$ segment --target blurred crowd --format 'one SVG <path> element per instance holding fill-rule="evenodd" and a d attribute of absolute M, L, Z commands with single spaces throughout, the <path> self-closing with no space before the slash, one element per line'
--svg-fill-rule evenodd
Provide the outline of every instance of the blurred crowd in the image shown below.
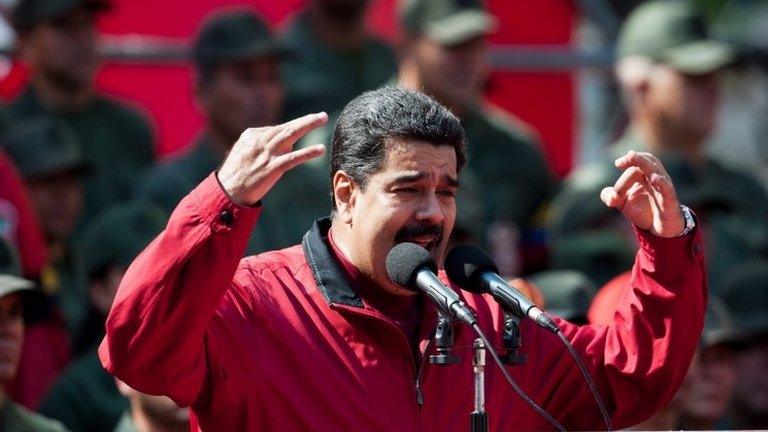
<path fill-rule="evenodd" d="M 535 129 L 482 100 L 490 69 L 487 38 L 501 23 L 477 0 L 400 0 L 396 14 L 403 36 L 395 48 L 374 37 L 365 27 L 366 1 L 313 0 L 279 33 L 261 17 L 246 9 L 217 10 L 201 23 L 188 56 L 195 73 L 193 93 L 206 124 L 184 153 L 162 163 L 157 160 L 152 130 L 143 114 L 97 91 L 93 80 L 100 65 L 95 19 L 111 9 L 108 0 L 20 0 L 6 17 L 16 31 L 16 57 L 30 69 L 29 85 L 0 111 L 0 430 L 70 431 L 188 431 L 187 411 L 166 398 L 138 393 L 105 373 L 96 354 L 106 317 L 127 266 L 162 228 L 181 198 L 218 168 L 231 146 L 246 128 L 270 125 L 311 112 L 327 111 L 332 121 L 297 144 L 330 143 L 335 114 L 359 93 L 385 85 L 418 89 L 438 99 L 461 119 L 468 141 L 468 166 L 462 171 L 454 243 L 477 243 L 489 251 L 507 277 L 520 276 L 519 284 L 552 313 L 578 323 L 607 324 L 613 321 L 613 307 L 632 282 L 629 273 L 636 249 L 632 227 L 599 200 L 600 191 L 620 176 L 613 159 L 629 150 L 652 152 L 661 158 L 676 186 L 680 201 L 693 209 L 705 238 L 710 298 L 698 354 L 681 389 L 665 410 L 640 425 L 638 429 L 768 429 L 768 217 L 767 164 L 758 156 L 768 154 L 768 133 L 747 135 L 744 130 L 768 131 L 753 115 L 729 136 L 716 127 L 725 107 L 738 119 L 739 107 L 733 71 L 747 71 L 765 81 L 766 68 L 752 54 L 755 48 L 716 37 L 720 8 L 713 1 L 651 0 L 631 9 L 620 1 L 616 7 L 625 17 L 615 37 L 616 57 L 611 80 L 615 95 L 611 114 L 625 119 L 611 146 L 592 146 L 592 157 L 561 180 L 550 171 Z M 286 174 L 263 202 L 263 213 L 249 244 L 250 254 L 296 244 L 315 219 L 330 213 L 329 159 L 319 158 Z M 740 1 L 741 7 L 767 11 L 766 2 Z"/>

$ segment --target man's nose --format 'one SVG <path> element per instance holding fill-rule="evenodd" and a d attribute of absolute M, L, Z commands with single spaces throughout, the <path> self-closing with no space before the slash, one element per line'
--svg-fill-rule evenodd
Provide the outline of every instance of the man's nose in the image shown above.
<path fill-rule="evenodd" d="M 437 225 L 443 222 L 445 216 L 436 192 L 432 192 L 425 194 L 425 197 L 421 201 L 421 205 L 417 213 L 416 218 L 421 221 L 427 221 L 433 225 Z"/>

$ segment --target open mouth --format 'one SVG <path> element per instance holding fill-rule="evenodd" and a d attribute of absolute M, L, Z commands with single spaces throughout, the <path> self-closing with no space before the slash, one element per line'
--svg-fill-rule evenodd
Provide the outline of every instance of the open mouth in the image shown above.
<path fill-rule="evenodd" d="M 432 251 L 437 244 L 439 238 L 433 237 L 428 238 L 422 237 L 420 238 L 412 238 L 402 240 L 405 242 L 410 242 L 418 245 L 428 250 L 428 251 Z"/>

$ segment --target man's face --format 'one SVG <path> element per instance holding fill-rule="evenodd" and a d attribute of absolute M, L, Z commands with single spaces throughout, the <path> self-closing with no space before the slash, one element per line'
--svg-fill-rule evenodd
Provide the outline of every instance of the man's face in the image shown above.
<path fill-rule="evenodd" d="M 482 91 L 482 86 L 488 72 L 486 60 L 486 45 L 485 38 L 481 36 L 453 46 L 444 46 L 426 37 L 419 37 L 412 40 L 409 49 L 425 92 L 431 95 L 453 109 L 463 110 L 477 99 Z"/>
<path fill-rule="evenodd" d="M 56 85 L 67 90 L 75 90 L 90 87 L 99 64 L 99 59 L 96 43 L 95 16 L 94 12 L 86 8 L 80 8 L 64 16 L 38 24 L 26 34 L 22 36 L 22 52 L 23 56 L 35 73 L 41 73 Z"/>
<path fill-rule="evenodd" d="M 273 55 L 256 60 L 222 65 L 217 67 L 210 81 L 200 84 L 198 90 L 198 99 L 208 119 L 210 127 L 227 137 L 232 143 L 246 128 L 277 124 L 282 114 L 284 94 L 279 71 L 279 59 Z"/>
<path fill-rule="evenodd" d="M 713 130 L 719 105 L 719 96 L 718 75 L 714 73 L 702 75 L 687 75 L 663 65 L 657 65 L 649 82 L 647 102 L 650 116 L 671 140 L 678 140 L 685 143 L 696 143 L 701 146 Z"/>
<path fill-rule="evenodd" d="M 68 240 L 75 229 L 79 220 L 83 204 L 83 190 L 80 178 L 76 173 L 63 173 L 27 181 L 30 197 L 34 205 L 47 240 L 59 242 Z"/>
<path fill-rule="evenodd" d="M 736 376 L 735 354 L 732 348 L 721 344 L 705 348 L 700 351 L 699 363 L 697 368 L 690 370 L 686 380 L 688 384 L 688 389 L 682 402 L 685 415 L 703 422 L 714 422 L 725 414 L 729 406 L 734 387 Z"/>
<path fill-rule="evenodd" d="M 14 378 L 20 357 L 24 328 L 22 316 L 23 309 L 22 304 L 22 297 L 20 293 L 16 293 L 3 296 L 0 300 L 0 384 L 5 384 Z"/>
<path fill-rule="evenodd" d="M 347 252 L 351 260 L 359 269 L 376 283 L 388 291 L 398 293 L 407 292 L 390 281 L 385 266 L 386 258 L 393 245 L 404 242 L 412 242 L 423 246 L 435 257 L 437 262 L 441 262 L 455 221 L 456 211 L 455 197 L 458 187 L 456 155 L 453 146 L 439 146 L 417 141 L 400 141 L 387 144 L 387 155 L 381 170 L 370 176 L 364 191 L 354 186 L 348 205 L 338 210 L 344 214 L 340 216 L 351 226 L 350 239 Z"/>
<path fill-rule="evenodd" d="M 747 348 L 738 354 L 736 364 L 737 371 L 736 386 L 734 397 L 737 404 L 740 408 L 754 414 L 762 413 L 763 417 L 768 411 L 768 334 L 764 334 L 759 338 L 751 342 Z"/>
<path fill-rule="evenodd" d="M 105 316 L 110 310 L 121 281 L 127 269 L 122 266 L 110 266 L 102 277 L 89 280 L 89 293 L 91 302 L 96 309 Z"/>

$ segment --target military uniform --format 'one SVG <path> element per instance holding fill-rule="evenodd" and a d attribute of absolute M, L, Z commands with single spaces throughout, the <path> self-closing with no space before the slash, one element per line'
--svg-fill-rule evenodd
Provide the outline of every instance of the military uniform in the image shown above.
<path fill-rule="evenodd" d="M 42 402 L 39 409 L 40 413 L 61 422 L 73 431 L 108 431 L 113 429 L 123 413 L 129 406 L 127 399 L 119 393 L 113 377 L 101 366 L 95 347 L 72 363 L 62 374 Z"/>
<path fill-rule="evenodd" d="M 730 170 L 711 160 L 707 160 L 702 166 L 694 166 L 677 154 L 657 154 L 666 168 L 676 186 L 678 199 L 693 209 L 701 220 L 707 248 L 709 286 L 716 292 L 721 290 L 723 279 L 734 265 L 752 257 L 768 255 L 768 195 L 757 181 L 741 173 Z M 628 229 L 621 224 L 622 219 L 619 212 L 606 206 L 598 197 L 602 188 L 613 184 L 621 174 L 611 161 L 630 150 L 645 151 L 645 147 L 633 132 L 629 132 L 611 151 L 608 160 L 578 169 L 566 179 L 563 190 L 550 207 L 548 225 L 551 241 L 553 267 L 574 269 L 584 272 L 600 285 L 612 277 L 631 267 L 633 252 L 636 248 Z"/>
<path fill-rule="evenodd" d="M 695 210 L 701 221 L 707 245 L 709 286 L 716 291 L 721 289 L 724 276 L 733 265 L 750 257 L 768 255 L 768 195 L 757 181 L 743 174 L 726 168 L 711 159 L 695 165 L 677 150 L 677 143 L 661 143 L 655 155 L 661 159 L 675 184 L 679 200 Z M 648 151 L 648 146 L 633 126 L 614 146 L 604 161 L 576 170 L 565 182 L 562 193 L 553 201 L 548 219 L 554 267 L 582 270 L 600 286 L 613 276 L 630 268 L 635 247 L 628 231 L 619 221 L 618 212 L 605 206 L 599 198 L 601 189 L 614 183 L 621 173 L 614 167 L 614 160 L 629 150 Z M 703 19 L 688 1 L 652 1 L 639 7 L 628 17 L 619 34 L 618 53 L 620 58 L 642 58 L 665 65 L 679 73 L 697 76 L 712 74 L 735 60 L 735 51 L 728 45 L 710 38 L 707 34 Z"/>
<path fill-rule="evenodd" d="M 25 181 L 29 181 L 61 173 L 72 172 L 84 179 L 91 174 L 93 168 L 83 155 L 77 134 L 64 122 L 54 117 L 42 116 L 21 122 L 16 127 L 6 138 L 4 145 L 9 154 L 14 160 Z M 84 316 L 87 295 L 85 288 L 85 280 L 82 267 L 82 257 L 76 244 L 70 242 L 62 258 L 51 263 L 53 270 L 44 271 L 41 275 L 41 281 L 43 288 L 60 308 L 63 313 L 69 333 L 76 334 Z"/>
<path fill-rule="evenodd" d="M 265 211 L 261 219 L 260 226 L 253 233 L 249 243 L 248 254 L 286 247 L 300 241 L 301 236 L 318 215 L 316 203 L 318 199 L 327 201 L 327 169 L 324 169 L 322 180 L 317 181 L 314 174 L 302 176 L 313 169 L 302 166 L 287 173 L 276 188 L 287 193 L 272 191 L 264 200 Z M 253 15 L 235 12 L 217 17 L 204 26 L 196 40 L 193 57 L 199 70 L 210 70 L 218 65 L 248 60 L 267 55 L 284 55 L 291 49 L 273 37 L 264 23 Z M 213 171 L 221 165 L 223 154 L 215 148 L 211 139 L 204 133 L 192 147 L 190 151 L 176 159 L 153 168 L 136 191 L 136 198 L 154 203 L 170 214 L 182 198 Z M 301 209 L 311 209 L 310 219 Z M 329 206 L 324 204 L 323 211 L 328 212 Z"/>
<path fill-rule="evenodd" d="M 154 159 L 154 145 L 151 131 L 145 119 L 136 112 L 127 108 L 116 102 L 97 95 L 86 109 L 80 112 L 72 113 L 53 112 L 42 105 L 34 89 L 30 87 L 9 106 L 10 115 L 16 120 L 27 119 L 45 115 L 53 116 L 67 123 L 77 133 L 84 155 L 94 168 L 94 175 L 85 182 L 86 199 L 83 223 L 111 205 L 128 199 L 136 182 L 152 164 Z"/>
<path fill-rule="evenodd" d="M 95 348 L 104 335 L 105 311 L 100 311 L 91 306 L 86 323 L 76 341 L 75 348 L 87 346 L 87 350 L 59 378 L 41 404 L 40 411 L 46 415 L 59 420 L 72 430 L 83 431 L 108 431 L 114 427 L 123 411 L 128 407 L 128 402 L 119 392 L 112 377 L 101 367 Z M 91 281 L 101 272 L 111 267 L 125 268 L 164 227 L 168 216 L 159 209 L 146 203 L 132 202 L 121 206 L 115 206 L 93 221 L 83 236 L 82 247 L 84 254 L 84 271 Z"/>
<path fill-rule="evenodd" d="M 282 74 L 286 92 L 286 118 L 290 119 L 314 112 L 322 111 L 331 112 L 342 109 L 350 100 L 367 90 L 375 89 L 387 81 L 396 71 L 396 62 L 394 54 L 391 49 L 380 41 L 372 37 L 368 37 L 359 51 L 345 52 L 333 49 L 323 44 L 312 32 L 306 14 L 300 14 L 289 26 L 282 37 L 283 42 L 291 49 L 292 54 L 283 65 Z"/>
<path fill-rule="evenodd" d="M 135 194 L 136 198 L 151 202 L 170 214 L 182 198 L 204 179 L 222 163 L 221 155 L 216 154 L 213 144 L 207 136 L 203 136 L 196 141 L 186 153 L 173 160 L 158 165 L 149 172 L 138 186 Z"/>

